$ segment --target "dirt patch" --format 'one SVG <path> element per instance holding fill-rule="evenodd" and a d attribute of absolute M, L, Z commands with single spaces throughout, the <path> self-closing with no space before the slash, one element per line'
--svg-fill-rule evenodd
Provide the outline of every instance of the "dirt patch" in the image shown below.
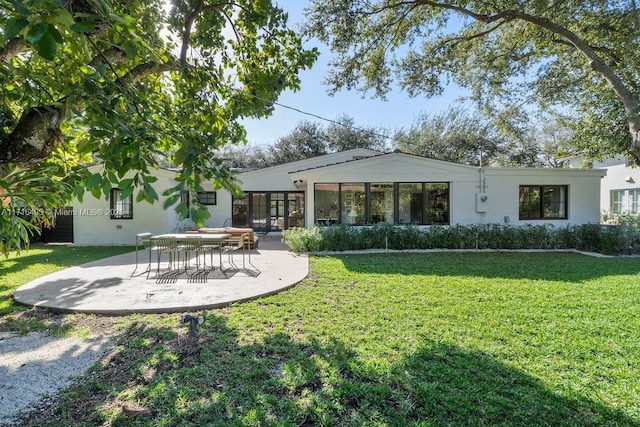
<path fill-rule="evenodd" d="M 19 421 L 15 415 L 45 411 L 57 404 L 57 394 L 60 389 L 69 386 L 99 360 L 103 357 L 109 348 L 114 336 L 113 318 L 105 317 L 61 314 L 39 309 L 32 309 L 4 316 L 0 321 L 0 425 L 11 425 Z M 83 338 L 74 333 L 66 334 L 72 331 L 82 332 Z"/>
<path fill-rule="evenodd" d="M 163 370 L 192 365 L 199 360 L 201 339 L 190 337 L 188 327 L 174 328 L 149 327 L 143 323 L 132 322 L 125 328 L 116 328 L 115 317 L 52 313 L 46 310 L 33 309 L 0 319 L 0 330 L 20 329 L 33 324 L 40 325 L 41 331 L 20 335 L 14 332 L 0 332 L 0 377 L 5 373 L 2 369 L 13 370 L 13 376 L 7 378 L 7 383 L 4 387 L 0 378 L 0 408 L 7 405 L 6 415 L 0 410 L 0 426 L 19 425 L 28 425 L 67 416 L 79 422 L 83 420 L 91 424 L 94 409 L 100 407 L 102 411 L 120 411 L 126 419 L 132 416 L 153 416 L 144 408 L 137 407 L 135 402 L 124 402 L 114 397 L 113 390 L 122 385 L 132 389 L 150 382 L 163 372 L 152 371 L 156 369 Z M 173 364 L 163 365 L 159 368 L 142 368 L 142 363 L 152 357 L 149 349 L 154 346 L 160 346 L 177 353 L 178 358 Z M 31 350 L 43 350 L 46 356 L 29 356 L 34 362 L 36 371 L 29 371 L 30 363 L 20 367 L 17 359 L 26 357 Z M 64 337 L 59 335 L 60 331 L 69 331 L 72 327 L 90 332 L 90 338 L 81 339 L 76 336 Z M 36 384 L 35 393 L 26 401 L 23 394 L 28 392 L 27 388 L 15 386 L 23 383 L 28 379 Z M 64 366 L 73 367 L 74 378 L 50 376 L 56 372 L 64 372 Z M 140 339 L 148 340 L 150 347 L 125 345 Z M 9 407 L 9 401 L 23 401 L 16 416 L 16 405 Z M 9 367 L 4 354 L 10 354 L 14 364 Z M 65 414 L 60 412 L 61 397 L 65 403 Z M 69 398 L 63 396 L 83 396 L 80 398 Z M 171 315 L 157 315 L 158 319 Z M 15 351 L 11 350 L 16 344 L 20 342 Z"/>

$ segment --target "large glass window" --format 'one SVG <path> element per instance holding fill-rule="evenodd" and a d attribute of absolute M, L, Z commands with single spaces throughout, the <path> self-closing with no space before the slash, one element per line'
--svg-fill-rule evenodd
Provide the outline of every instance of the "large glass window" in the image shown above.
<path fill-rule="evenodd" d="M 341 184 L 315 184 L 315 194 L 316 222 L 320 225 L 326 225 L 335 223 L 352 224 L 373 224 L 381 222 L 393 224 L 449 224 L 449 183 L 343 183 Z M 340 210 L 336 212 L 335 208 L 336 204 L 340 206 Z M 328 217 L 326 211 L 331 213 Z"/>
<path fill-rule="evenodd" d="M 317 224 L 324 225 L 334 224 L 339 222 L 338 214 L 339 196 L 339 184 L 315 184 L 315 190 L 314 194 L 315 204 L 315 218 Z"/>
<path fill-rule="evenodd" d="M 424 208 L 423 183 L 400 183 L 398 186 L 398 220 L 399 224 L 420 224 L 424 223 Z"/>
<path fill-rule="evenodd" d="M 394 224 L 394 185 L 391 183 L 370 183 L 370 213 L 371 223 L 378 223 L 383 222 Z"/>
<path fill-rule="evenodd" d="M 638 189 L 630 189 L 629 191 L 628 189 L 629 199 L 629 212 L 633 214 L 637 214 L 640 213 L 640 190 Z"/>
<path fill-rule="evenodd" d="M 288 228 L 299 227 L 304 227 L 304 193 L 288 193 L 288 208 L 287 206 L 288 213 Z"/>
<path fill-rule="evenodd" d="M 426 211 L 427 215 L 426 222 L 429 224 L 449 224 L 449 183 L 424 183 L 425 188 L 426 202 L 427 207 Z"/>
<path fill-rule="evenodd" d="M 132 194 L 126 197 L 122 197 L 122 191 L 116 188 L 112 188 L 110 192 L 110 219 L 133 219 L 133 205 Z"/>
<path fill-rule="evenodd" d="M 366 200 L 365 183 L 350 183 L 348 184 L 341 184 L 340 188 L 342 200 L 342 205 L 340 213 L 341 217 L 341 222 L 345 224 L 364 224 L 366 219 Z"/>
<path fill-rule="evenodd" d="M 631 214 L 635 215 L 640 213 L 640 189 L 627 189 L 625 190 L 611 190 L 611 213 L 615 215 L 627 214 Z"/>
<path fill-rule="evenodd" d="M 519 218 L 522 220 L 545 219 L 568 219 L 567 208 L 567 202 L 568 186 L 530 186 L 520 186 L 519 193 Z"/>

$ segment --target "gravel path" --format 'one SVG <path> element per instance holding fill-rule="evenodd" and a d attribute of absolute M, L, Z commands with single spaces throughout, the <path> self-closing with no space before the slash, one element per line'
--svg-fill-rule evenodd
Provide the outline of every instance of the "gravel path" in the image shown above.
<path fill-rule="evenodd" d="M 82 340 L 76 337 L 62 338 L 52 338 L 38 332 L 32 332 L 23 336 L 12 333 L 0 333 L 0 425 L 11 425 L 17 413 L 29 409 L 31 405 L 39 401 L 45 396 L 55 394 L 60 389 L 70 384 L 75 376 L 81 376 L 103 356 L 110 342 L 107 338 L 101 337 Z"/>

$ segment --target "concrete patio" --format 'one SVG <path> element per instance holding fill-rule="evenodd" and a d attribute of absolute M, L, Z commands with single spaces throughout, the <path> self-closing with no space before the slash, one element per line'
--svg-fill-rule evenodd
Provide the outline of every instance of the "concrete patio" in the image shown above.
<path fill-rule="evenodd" d="M 160 274 L 156 275 L 156 254 L 152 253 L 151 273 L 146 273 L 148 254 L 146 250 L 139 251 L 140 261 L 136 271 L 135 251 L 66 269 L 40 278 L 18 288 L 14 294 L 15 300 L 23 304 L 48 308 L 55 311 L 123 315 L 135 313 L 167 313 L 219 308 L 234 303 L 272 294 L 292 286 L 305 278 L 309 271 L 307 256 L 290 253 L 277 236 L 261 239 L 259 248 L 251 251 L 251 263 L 246 257 L 246 269 L 242 269 L 242 252 L 238 251 L 233 255 L 239 270 L 232 269 L 225 254 L 222 259 L 225 270 L 216 269 L 209 272 L 193 268 L 179 274 L 167 270 L 166 254 L 162 264 Z"/>

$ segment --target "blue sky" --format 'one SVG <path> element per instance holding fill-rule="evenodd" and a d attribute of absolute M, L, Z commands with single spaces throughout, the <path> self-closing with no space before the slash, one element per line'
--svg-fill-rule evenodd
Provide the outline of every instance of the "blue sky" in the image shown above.
<path fill-rule="evenodd" d="M 459 88 L 455 87 L 448 87 L 441 97 L 427 99 L 423 97 L 411 98 L 405 93 L 398 90 L 388 94 L 387 100 L 373 99 L 368 95 L 363 96 L 361 92 L 343 90 L 332 96 L 327 94 L 328 87 L 322 83 L 328 69 L 327 64 L 331 57 L 331 51 L 317 41 L 307 42 L 306 48 L 317 47 L 322 54 L 312 68 L 301 73 L 301 90 L 297 92 L 288 91 L 282 94 L 278 103 L 332 120 L 343 114 L 353 117 L 356 125 L 366 127 L 382 127 L 392 130 L 403 127 L 409 127 L 421 113 L 437 113 L 445 110 L 465 93 Z M 277 105 L 274 113 L 269 117 L 258 120 L 247 120 L 242 121 L 247 131 L 247 139 L 250 145 L 266 145 L 275 143 L 277 139 L 289 133 L 299 121 L 304 120 L 328 124 L 320 120 Z M 306 0 L 278 0 L 279 6 L 289 13 L 290 24 L 294 25 L 302 21 L 302 11 L 307 4 Z"/>

